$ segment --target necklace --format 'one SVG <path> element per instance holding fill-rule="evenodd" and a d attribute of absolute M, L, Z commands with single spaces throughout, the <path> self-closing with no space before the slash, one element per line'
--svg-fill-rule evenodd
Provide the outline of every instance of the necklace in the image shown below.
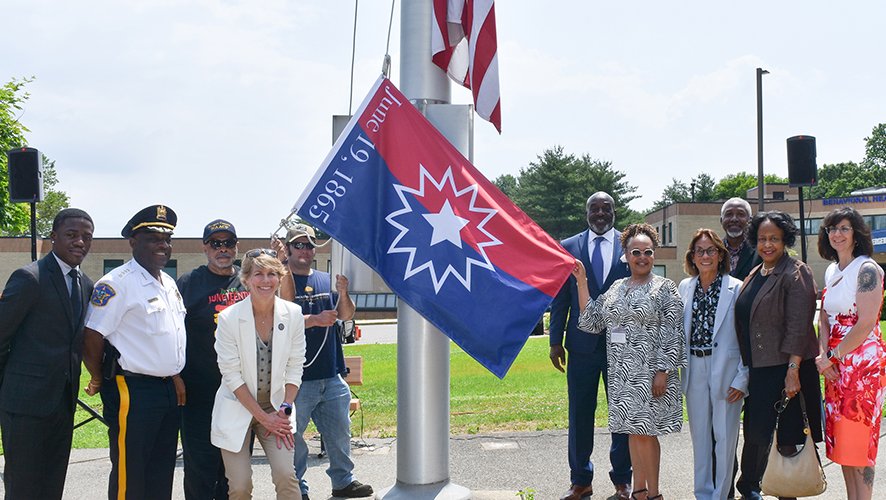
<path fill-rule="evenodd" d="M 771 267 L 766 267 L 764 264 L 761 269 L 760 273 L 762 276 L 766 276 L 770 275 L 773 271 L 775 266 Z"/>

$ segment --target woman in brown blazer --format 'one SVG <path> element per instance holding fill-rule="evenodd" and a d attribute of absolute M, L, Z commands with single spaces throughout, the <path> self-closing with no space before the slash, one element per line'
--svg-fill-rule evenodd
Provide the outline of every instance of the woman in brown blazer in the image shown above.
<path fill-rule="evenodd" d="M 741 475 L 737 485 L 744 498 L 761 499 L 760 482 L 766 463 L 768 450 L 777 417 L 775 405 L 787 403 L 780 420 L 778 438 L 780 452 L 787 454 L 796 450 L 796 446 L 805 442 L 800 404 L 794 397 L 802 390 L 813 438 L 817 442 L 822 441 L 821 409 L 821 395 L 815 358 L 818 354 L 818 344 L 813 325 L 816 296 L 816 288 L 810 268 L 804 263 L 789 256 L 785 249 L 793 246 L 799 231 L 790 215 L 779 211 L 757 213 L 749 225 L 748 239 L 762 259 L 762 263 L 754 268 L 745 280 L 736 303 L 736 329 L 743 362 L 749 369 L 748 396 L 745 401 L 744 420 L 744 444 L 741 460 Z"/>

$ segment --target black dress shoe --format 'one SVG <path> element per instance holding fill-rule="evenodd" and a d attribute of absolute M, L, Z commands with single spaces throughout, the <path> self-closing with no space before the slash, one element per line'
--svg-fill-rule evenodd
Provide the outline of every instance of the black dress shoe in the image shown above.
<path fill-rule="evenodd" d="M 301 500 L 310 500 L 309 495 L 306 493 L 305 493 L 301 495 Z"/>
<path fill-rule="evenodd" d="M 331 494 L 335 497 L 352 498 L 366 497 L 373 495 L 374 491 L 370 485 L 365 485 L 355 480 L 344 488 L 340 489 L 333 489 Z"/>

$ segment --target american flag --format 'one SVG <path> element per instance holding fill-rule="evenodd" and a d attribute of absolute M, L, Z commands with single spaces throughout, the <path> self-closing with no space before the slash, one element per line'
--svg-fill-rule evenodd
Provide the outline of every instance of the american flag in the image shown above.
<path fill-rule="evenodd" d="M 454 80 L 465 87 L 472 90 L 476 112 L 483 118 L 491 122 L 501 133 L 499 77 L 497 57 L 497 47 L 494 4 L 493 0 L 434 0 L 433 5 L 432 60 Z"/>

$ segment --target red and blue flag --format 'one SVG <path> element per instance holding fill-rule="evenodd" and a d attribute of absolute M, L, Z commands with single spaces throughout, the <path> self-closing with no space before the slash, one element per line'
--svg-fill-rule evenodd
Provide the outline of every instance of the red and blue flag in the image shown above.
<path fill-rule="evenodd" d="M 543 313 L 571 272 L 575 259 L 491 183 L 463 155 L 444 138 L 390 81 L 382 77 L 378 80 L 293 208 L 302 219 L 327 233 L 376 271 L 396 294 L 496 376 L 503 378 Z"/>

